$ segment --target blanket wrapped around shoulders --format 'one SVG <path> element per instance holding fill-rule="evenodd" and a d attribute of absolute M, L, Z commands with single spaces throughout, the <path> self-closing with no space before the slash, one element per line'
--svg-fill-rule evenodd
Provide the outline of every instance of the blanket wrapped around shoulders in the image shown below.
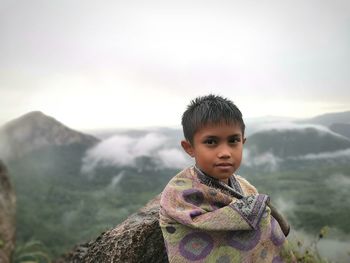
<path fill-rule="evenodd" d="M 232 175 L 229 181 L 229 186 L 243 198 L 238 199 L 226 191 L 204 182 L 199 173 L 193 166 L 184 170 L 171 179 L 162 193 L 160 204 L 160 224 L 170 262 L 272 262 L 283 262 L 283 253 L 288 253 L 286 247 L 286 239 L 278 223 L 271 215 L 271 210 L 266 204 L 270 198 L 266 195 L 259 194 L 254 186 L 240 176 Z"/>

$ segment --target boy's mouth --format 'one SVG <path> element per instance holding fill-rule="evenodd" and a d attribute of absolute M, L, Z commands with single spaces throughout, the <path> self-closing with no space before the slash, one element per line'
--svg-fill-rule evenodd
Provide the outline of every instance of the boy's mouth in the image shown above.
<path fill-rule="evenodd" d="M 230 163 L 217 163 L 219 164 L 215 164 L 215 166 L 223 168 L 228 168 L 234 166 Z"/>

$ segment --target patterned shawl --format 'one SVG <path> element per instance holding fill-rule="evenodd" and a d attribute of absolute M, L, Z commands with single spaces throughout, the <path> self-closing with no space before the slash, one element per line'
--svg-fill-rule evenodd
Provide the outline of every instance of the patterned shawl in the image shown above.
<path fill-rule="evenodd" d="M 266 206 L 269 196 L 262 194 L 258 194 L 255 188 L 240 176 L 230 176 L 229 185 L 236 194 L 230 193 L 213 185 L 205 179 L 205 175 L 193 167 L 184 170 L 172 178 L 162 193 L 160 215 L 160 224 L 170 262 L 219 262 L 223 263 L 234 262 L 282 262 L 282 253 L 286 253 L 286 239 L 278 223 L 270 214 L 270 208 Z"/>

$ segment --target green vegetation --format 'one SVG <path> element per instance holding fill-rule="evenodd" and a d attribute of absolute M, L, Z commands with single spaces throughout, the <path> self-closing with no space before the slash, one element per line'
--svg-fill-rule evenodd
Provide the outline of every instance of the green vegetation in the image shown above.
<path fill-rule="evenodd" d="M 51 263 L 51 259 L 47 252 L 45 246 L 39 241 L 31 240 L 21 245 L 17 245 L 16 248 L 12 261 L 15 263 Z"/>
<path fill-rule="evenodd" d="M 328 163 L 330 162 L 311 163 L 299 161 L 286 161 L 287 164 L 280 163 L 281 167 L 277 170 L 273 172 L 264 171 L 262 168 L 260 172 L 251 170 L 241 171 L 245 176 L 253 185 L 257 186 L 260 192 L 269 194 L 274 204 L 287 207 L 284 212 L 287 216 L 295 229 L 303 230 L 307 232 L 314 233 L 326 225 L 330 227 L 339 229 L 346 235 L 350 235 L 350 227 L 348 223 L 350 200 L 350 192 L 347 190 L 350 182 L 350 164 Z"/>
<path fill-rule="evenodd" d="M 5 244 L 5 240 L 4 242 L 1 238 L 0 240 L 0 250 Z"/>
<path fill-rule="evenodd" d="M 326 226 L 321 229 L 317 235 L 312 241 L 308 243 L 304 243 L 303 241 L 298 240 L 294 242 L 290 243 L 290 248 L 292 252 L 285 255 L 283 259 L 287 262 L 295 262 L 295 260 L 300 263 L 326 263 L 335 262 L 321 256 L 318 246 L 320 241 L 327 236 L 330 228 Z M 350 259 L 349 253 L 346 261 Z"/>
<path fill-rule="evenodd" d="M 95 238 L 102 232 L 120 223 L 155 196 L 160 193 L 170 178 L 179 171 L 171 169 L 153 170 L 140 170 L 134 167 L 106 167 L 97 169 L 93 178 L 80 173 L 81 161 L 85 149 L 78 145 L 63 147 L 53 147 L 31 153 L 9 164 L 10 171 L 17 195 L 17 245 L 23 246 L 32 240 L 39 240 L 46 246 L 48 256 L 54 258 L 71 249 L 74 245 L 88 241 Z M 117 175 L 123 173 L 123 179 L 116 185 L 112 186 L 111 182 Z"/>
<path fill-rule="evenodd" d="M 246 146 L 251 152 L 251 153 L 256 155 L 267 152 L 270 152 L 281 158 L 303 155 L 307 154 L 333 151 L 350 148 L 350 143 L 349 139 L 335 136 L 330 133 L 321 132 L 314 128 L 306 128 L 301 130 L 270 130 L 253 134 L 248 138 Z"/>
<path fill-rule="evenodd" d="M 81 174 L 82 160 L 87 147 L 83 145 L 71 145 L 62 147 L 50 147 L 32 152 L 7 164 L 16 190 L 18 207 L 17 216 L 17 243 L 16 262 L 47 262 L 71 249 L 74 245 L 94 239 L 102 232 L 118 224 L 160 192 L 171 177 L 178 173 L 177 169 L 158 168 L 155 160 L 149 157 L 142 157 L 136 160 L 137 166 L 109 167 L 97 167 L 93 176 Z M 350 165 L 347 160 L 337 159 L 309 160 L 299 160 L 286 158 L 273 169 L 267 165 L 253 166 L 243 166 L 239 172 L 262 192 L 270 195 L 273 203 L 287 216 L 293 228 L 310 233 L 317 233 L 325 224 L 332 229 L 338 229 L 338 238 L 349 241 L 350 227 L 348 223 L 350 200 L 349 184 L 350 180 Z M 293 245 L 294 254 L 300 262 L 328 262 L 319 257 L 316 245 L 297 243 Z M 33 240 L 41 240 L 41 247 L 33 244 Z M 120 182 L 112 184 L 119 176 Z"/>

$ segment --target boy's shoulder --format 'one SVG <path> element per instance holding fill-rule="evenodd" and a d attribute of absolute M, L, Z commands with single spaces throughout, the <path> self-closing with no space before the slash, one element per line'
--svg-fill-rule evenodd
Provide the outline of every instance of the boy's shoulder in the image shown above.
<path fill-rule="evenodd" d="M 193 167 L 189 167 L 184 169 L 178 173 L 173 177 L 172 177 L 163 190 L 161 194 L 161 199 L 160 201 L 161 207 L 164 206 L 164 203 L 172 203 L 176 201 L 174 200 L 182 200 L 183 198 L 183 193 L 188 191 L 192 191 L 199 183 L 198 179 L 194 171 Z"/>
<path fill-rule="evenodd" d="M 192 166 L 184 169 L 178 173 L 173 177 L 172 177 L 168 183 L 165 188 L 169 187 L 170 186 L 184 186 L 184 185 L 194 181 L 198 181 L 198 179 L 194 170 L 193 166 Z"/>
<path fill-rule="evenodd" d="M 246 179 L 239 175 L 234 175 L 236 179 L 239 183 L 245 195 L 253 195 L 258 193 L 257 189 L 251 184 Z"/>

